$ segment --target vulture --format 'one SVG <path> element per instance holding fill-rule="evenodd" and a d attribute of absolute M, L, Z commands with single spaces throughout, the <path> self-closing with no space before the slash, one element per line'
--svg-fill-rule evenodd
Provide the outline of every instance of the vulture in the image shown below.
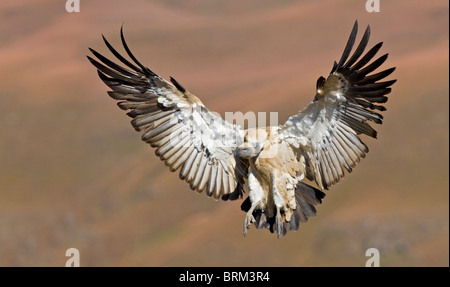
<path fill-rule="evenodd" d="M 385 80 L 396 68 L 375 71 L 387 60 L 388 53 L 373 60 L 382 45 L 381 41 L 365 53 L 370 35 L 370 25 L 366 28 L 361 40 L 352 53 L 358 30 L 358 24 L 356 20 L 339 62 L 335 62 L 327 78 L 321 77 L 317 80 L 315 96 L 311 102 L 281 125 L 245 129 L 226 121 L 218 114 L 209 110 L 198 97 L 186 89 L 172 77 L 167 81 L 139 62 L 128 47 L 123 34 L 123 25 L 120 31 L 122 45 L 129 59 L 120 54 L 103 36 L 103 41 L 118 63 L 89 48 L 95 58 L 87 56 L 96 69 L 100 78 L 111 90 L 107 92 L 128 115 L 135 130 L 141 132 L 141 139 L 155 149 L 155 153 L 172 172 L 179 171 L 179 178 L 188 183 L 191 189 L 215 199 L 230 200 L 242 199 L 245 193 L 249 194 L 240 207 L 245 213 L 243 228 L 244 236 L 253 223 L 257 229 L 265 228 L 281 237 L 291 230 L 297 231 L 301 223 L 316 215 L 316 206 L 321 203 L 325 195 L 324 191 L 337 183 L 359 163 L 368 154 L 368 148 L 361 138 L 362 134 L 376 139 L 377 133 L 371 124 L 382 124 L 383 116 L 379 113 L 387 109 L 381 104 L 386 103 L 392 86 L 397 80 Z"/>

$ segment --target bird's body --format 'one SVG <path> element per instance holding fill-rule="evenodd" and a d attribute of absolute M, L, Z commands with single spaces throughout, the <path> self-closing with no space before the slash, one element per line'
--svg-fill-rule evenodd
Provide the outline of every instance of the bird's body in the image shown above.
<path fill-rule="evenodd" d="M 280 236 L 291 230 L 297 230 L 300 225 L 316 214 L 315 206 L 321 203 L 325 194 L 320 190 L 327 189 L 349 173 L 369 150 L 360 138 L 360 133 L 376 138 L 376 132 L 367 122 L 381 124 L 383 118 L 378 112 L 386 109 L 378 103 L 385 103 L 393 81 L 378 82 L 392 73 L 394 68 L 368 75 L 381 65 L 387 59 L 387 54 L 368 64 L 381 47 L 381 43 L 377 44 L 362 57 L 370 35 L 369 26 L 352 56 L 349 56 L 357 34 L 356 22 L 339 63 L 335 63 L 327 79 L 319 77 L 314 100 L 298 113 L 290 117 L 283 125 L 243 130 L 209 111 L 198 97 L 188 91 L 175 80 L 166 81 L 139 62 L 130 51 L 121 32 L 122 42 L 127 53 L 134 63 L 130 62 L 121 55 L 104 39 L 108 48 L 127 68 L 118 65 L 95 51 L 90 49 L 100 61 L 87 57 L 98 70 L 99 77 L 113 90 L 107 93 L 119 102 L 119 107 L 124 110 L 132 110 L 126 114 L 133 118 L 132 124 L 135 129 L 142 132 L 142 140 L 157 148 L 155 152 L 171 171 L 179 171 L 180 178 L 188 183 L 192 189 L 217 199 L 234 200 L 242 197 L 247 189 L 248 196 L 240 208 L 247 213 L 244 220 L 244 235 L 252 222 L 258 228 L 266 228 Z M 316 182 L 317 188 L 305 183 L 305 180 Z"/>
<path fill-rule="evenodd" d="M 258 226 L 262 228 L 261 224 L 266 224 L 268 218 L 276 218 L 275 224 L 281 228 L 284 222 L 290 222 L 295 224 L 291 218 L 297 205 L 295 198 L 295 188 L 304 175 L 305 167 L 297 156 L 285 141 L 280 140 L 279 127 L 269 127 L 247 130 L 244 139 L 244 144 L 236 149 L 235 154 L 240 158 L 247 161 L 249 166 L 248 175 L 249 199 L 251 203 L 250 208 L 244 209 L 247 213 L 244 225 L 244 234 L 250 223 L 257 221 L 252 213 L 256 210 L 260 210 L 263 217 L 262 221 L 258 216 Z M 242 149 L 250 149 L 253 151 L 247 152 L 241 152 Z M 258 146 L 262 147 L 259 152 Z"/>

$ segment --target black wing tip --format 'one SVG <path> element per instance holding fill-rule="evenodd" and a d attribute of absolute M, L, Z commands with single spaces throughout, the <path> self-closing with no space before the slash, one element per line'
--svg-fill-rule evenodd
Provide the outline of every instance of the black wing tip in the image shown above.
<path fill-rule="evenodd" d="M 347 62 L 347 59 L 350 53 L 349 49 L 354 39 L 358 24 L 356 19 L 349 39 L 345 48 L 342 56 L 338 64 L 334 63 L 333 70 L 341 73 L 349 79 L 351 85 L 356 85 L 357 89 L 365 88 L 366 84 L 368 89 L 372 89 L 376 87 L 369 87 L 369 84 L 373 84 L 389 75 L 397 68 L 393 67 L 379 73 L 367 76 L 384 64 L 389 56 L 389 52 L 383 55 L 369 64 L 368 64 L 383 46 L 383 42 L 379 42 L 375 45 L 360 59 L 358 59 L 363 53 L 370 36 L 370 25 L 368 25 L 359 45 L 351 58 Z M 391 89 L 387 88 L 395 83 L 397 80 L 392 80 L 384 83 L 380 83 L 379 88 L 385 88 L 383 94 L 390 94 Z M 375 98 L 375 94 L 370 96 Z M 376 101 L 380 103 L 385 101 Z"/>
<path fill-rule="evenodd" d="M 391 74 L 396 70 L 396 67 L 393 67 L 389 68 L 381 72 L 379 72 L 383 74 L 383 77 L 380 79 L 383 79 L 387 77 Z M 396 78 L 395 81 L 397 81 Z"/>
<path fill-rule="evenodd" d="M 233 201 L 235 200 L 242 199 L 243 197 L 243 190 L 242 185 L 238 184 L 235 189 L 232 193 L 222 195 L 221 199 L 224 201 L 228 201 L 229 200 Z"/>
<path fill-rule="evenodd" d="M 187 92 L 186 91 L 186 89 L 177 81 L 172 77 L 170 77 L 170 80 L 174 85 L 177 89 L 183 93 Z"/>
<path fill-rule="evenodd" d="M 379 49 L 383 46 L 384 42 L 381 42 L 377 43 L 374 47 L 374 48 Z"/>
<path fill-rule="evenodd" d="M 142 73 L 147 76 L 158 77 L 155 73 L 148 68 L 141 64 L 133 54 L 129 48 L 126 42 L 123 29 L 124 27 L 124 23 L 122 23 L 120 30 L 120 36 L 123 47 L 124 48 L 126 53 L 131 59 L 135 64 L 132 63 L 123 57 L 109 42 L 103 34 L 102 33 L 102 38 L 105 44 L 115 57 L 117 58 L 124 64 L 133 70 L 137 72 Z M 91 49 L 90 49 L 92 53 L 98 57 L 97 55 L 98 53 Z"/>
<path fill-rule="evenodd" d="M 358 30 L 358 24 L 357 19 L 354 24 L 351 32 L 346 45 L 343 52 L 341 57 L 337 65 L 339 67 L 343 66 L 347 60 L 350 54 L 356 39 L 357 34 Z"/>
<path fill-rule="evenodd" d="M 120 31 L 121 40 L 126 52 L 128 55 L 134 62 L 136 64 L 140 67 L 143 73 L 147 76 L 157 76 L 154 72 L 147 67 L 140 63 L 131 51 L 126 43 L 123 31 L 123 22 Z"/>
<path fill-rule="evenodd" d="M 373 109 L 375 109 L 379 111 L 385 111 L 388 109 L 384 106 L 378 105 L 372 105 L 374 106 L 370 108 Z"/>
<path fill-rule="evenodd" d="M 110 85 L 106 82 L 111 81 L 111 78 L 107 77 L 103 72 L 98 69 L 97 68 L 97 73 L 99 77 L 105 84 L 109 86 Z"/>
<path fill-rule="evenodd" d="M 121 38 L 124 38 L 124 32 L 123 34 L 124 25 L 124 21 L 123 21 L 120 28 L 120 32 Z"/>
<path fill-rule="evenodd" d="M 111 46 L 110 45 L 103 33 L 101 35 L 103 40 L 107 46 Z"/>
<path fill-rule="evenodd" d="M 96 67 L 99 72 L 100 70 L 100 66 L 102 66 L 97 60 L 88 55 L 86 55 L 87 58 L 92 65 Z"/>
<path fill-rule="evenodd" d="M 357 61 L 357 60 L 363 52 L 368 41 L 370 37 L 371 31 L 370 25 L 367 25 L 364 33 L 360 43 L 354 54 L 358 54 L 359 55 L 354 55 L 349 59 L 350 54 L 355 42 L 358 30 L 358 20 L 356 19 L 346 45 L 343 52 L 341 57 L 338 63 L 333 65 L 332 72 L 345 70 L 350 69 L 353 69 L 349 66 Z M 372 54 L 376 54 L 383 44 L 383 42 L 378 42 L 367 54 Z M 355 66 L 359 66 L 356 63 Z"/>
<path fill-rule="evenodd" d="M 397 79 L 393 79 L 393 80 L 388 81 L 389 83 L 388 87 L 391 86 L 397 82 Z"/>
<path fill-rule="evenodd" d="M 97 51 L 92 48 L 88 47 L 89 51 L 95 56 L 97 57 L 97 54 L 99 54 Z M 87 56 L 89 57 L 88 54 Z"/>
<path fill-rule="evenodd" d="M 144 66 L 138 61 L 137 60 L 129 48 L 127 43 L 126 42 L 123 31 L 123 25 L 120 30 L 120 36 L 122 44 L 125 50 L 128 55 L 140 68 L 144 70 Z"/>
<path fill-rule="evenodd" d="M 356 18 L 352 29 L 351 36 L 354 32 L 355 33 L 355 37 L 358 29 L 358 21 Z"/>
<path fill-rule="evenodd" d="M 122 40 L 124 41 L 124 40 L 123 25 L 122 23 L 120 30 L 120 35 Z"/>

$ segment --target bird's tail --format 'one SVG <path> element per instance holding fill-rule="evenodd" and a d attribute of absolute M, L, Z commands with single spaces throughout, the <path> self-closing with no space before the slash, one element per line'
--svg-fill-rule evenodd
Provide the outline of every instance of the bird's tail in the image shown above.
<path fill-rule="evenodd" d="M 297 231 L 300 224 L 307 222 L 309 217 L 315 217 L 317 212 L 315 206 L 321 204 L 322 200 L 325 196 L 325 193 L 324 193 L 318 189 L 301 182 L 297 184 L 295 192 L 296 208 L 289 224 L 291 229 Z"/>
<path fill-rule="evenodd" d="M 309 217 L 315 217 L 317 212 L 315 206 L 322 203 L 322 199 L 325 197 L 325 193 L 324 193 L 318 189 L 301 182 L 297 184 L 295 192 L 296 207 L 293 211 L 293 213 L 289 221 L 287 221 L 285 216 L 282 217 L 284 221 L 282 224 L 281 228 L 277 228 L 276 218 L 277 214 L 275 209 L 272 217 L 267 217 L 265 212 L 260 209 L 256 209 L 252 212 L 255 219 L 254 226 L 259 229 L 266 228 L 273 234 L 276 230 L 279 237 L 284 236 L 289 230 L 297 231 L 301 223 L 307 222 Z M 245 201 L 242 203 L 241 208 L 244 212 L 248 212 L 251 206 L 251 202 L 250 197 L 247 197 Z"/>

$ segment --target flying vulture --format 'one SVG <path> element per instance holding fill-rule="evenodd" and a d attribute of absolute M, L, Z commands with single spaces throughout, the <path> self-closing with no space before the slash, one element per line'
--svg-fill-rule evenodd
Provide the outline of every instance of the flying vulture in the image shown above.
<path fill-rule="evenodd" d="M 280 237 L 290 230 L 297 231 L 301 223 L 316 215 L 316 205 L 320 204 L 325 195 L 322 191 L 339 182 L 368 153 L 368 148 L 360 138 L 361 134 L 374 138 L 378 135 L 369 123 L 382 124 L 383 117 L 379 112 L 386 110 L 382 104 L 386 102 L 392 86 L 397 80 L 381 81 L 392 73 L 396 68 L 373 72 L 387 60 L 388 53 L 371 62 L 381 47 L 380 42 L 364 54 L 370 35 L 370 26 L 367 27 L 360 42 L 352 54 L 358 28 L 356 21 L 339 62 L 335 62 L 327 78 L 318 78 L 314 99 L 304 108 L 281 125 L 243 130 L 238 126 L 224 120 L 216 113 L 210 111 L 199 98 L 187 90 L 173 78 L 167 81 L 139 62 L 132 53 L 126 43 L 121 28 L 121 40 L 126 53 L 132 61 L 127 60 L 103 37 L 106 46 L 122 65 L 117 64 L 91 48 L 90 50 L 97 59 L 88 56 L 89 61 L 96 67 L 100 79 L 112 89 L 108 93 L 110 97 L 118 101 L 119 108 L 126 111 L 135 130 L 141 132 L 143 141 L 156 148 L 155 153 L 173 173 L 179 169 L 179 177 L 188 183 L 191 189 L 216 199 L 231 200 L 241 199 L 247 191 L 248 195 L 240 207 L 245 212 L 244 227 L 244 237 L 252 222 L 258 229 L 265 228 Z"/>

